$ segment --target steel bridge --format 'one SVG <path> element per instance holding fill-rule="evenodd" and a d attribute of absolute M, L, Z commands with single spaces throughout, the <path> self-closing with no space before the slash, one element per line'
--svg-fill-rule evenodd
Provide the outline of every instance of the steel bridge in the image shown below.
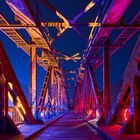
<path fill-rule="evenodd" d="M 86 0 L 66 1 L 62 0 L 57 2 L 49 0 L 1 0 L 0 3 L 0 91 L 0 139 L 36 139 L 69 140 L 77 139 L 81 140 L 106 139 L 140 139 L 140 47 L 140 0 Z M 119 74 L 122 78 L 118 81 L 119 85 L 115 86 L 111 83 L 113 77 L 119 77 Z M 120 74 L 121 65 L 127 60 L 123 68 L 123 75 Z M 111 59 L 115 56 L 119 62 L 116 64 L 117 61 L 111 63 Z M 114 67 L 115 72 L 112 77 L 112 67 Z M 68 17 L 78 12 L 76 16 Z M 98 71 L 102 71 L 99 76 Z M 70 42 L 68 38 L 72 38 Z M 75 34 L 78 36 L 76 39 Z M 123 55 L 119 55 L 123 52 Z"/>

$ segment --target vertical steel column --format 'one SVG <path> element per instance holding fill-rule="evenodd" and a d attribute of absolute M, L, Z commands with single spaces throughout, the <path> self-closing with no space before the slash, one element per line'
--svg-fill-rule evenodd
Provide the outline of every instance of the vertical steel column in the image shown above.
<path fill-rule="evenodd" d="M 91 102 L 91 99 L 93 99 L 92 93 L 93 93 L 90 86 L 91 86 L 90 82 L 90 78 L 88 70 L 89 70 L 87 67 L 86 72 L 86 92 L 87 96 L 86 100 L 87 104 L 86 102 L 87 110 L 88 115 L 91 115 L 91 111 L 89 114 L 89 111 L 93 110 Z"/>
<path fill-rule="evenodd" d="M 8 83 L 6 79 L 5 84 L 4 97 L 4 115 L 5 117 L 8 113 Z"/>
<path fill-rule="evenodd" d="M 61 110 L 62 112 L 63 104 L 63 97 L 62 90 L 62 86 L 60 82 L 60 95 L 61 99 L 60 97 L 61 103 Z"/>
<path fill-rule="evenodd" d="M 54 96 L 55 96 L 54 89 L 54 77 L 55 79 L 54 70 L 52 66 L 50 81 L 51 79 L 50 83 L 51 81 L 51 90 L 50 88 L 51 92 L 51 105 L 53 109 L 54 103 L 55 102 L 54 99 L 55 99 Z"/>
<path fill-rule="evenodd" d="M 61 80 L 59 76 L 58 79 L 58 93 L 59 103 L 59 107 L 61 113 L 62 104 L 62 100 L 61 89 Z"/>
<path fill-rule="evenodd" d="M 134 133 L 135 133 L 139 134 L 140 132 L 140 77 L 136 75 L 134 79 Z"/>
<path fill-rule="evenodd" d="M 36 53 L 36 47 L 35 46 L 31 46 L 30 51 L 30 80 L 31 94 L 31 109 L 33 114 L 33 116 L 36 111 L 36 104 L 37 106 L 36 101 L 37 103 L 36 99 L 37 101 L 36 97 L 37 93 L 36 92 L 36 64 L 37 60 Z"/>
<path fill-rule="evenodd" d="M 80 81 L 79 83 L 78 81 L 77 85 L 76 89 L 77 88 L 75 96 L 76 100 L 76 103 L 75 103 L 77 107 L 77 109 L 76 107 L 78 114 L 80 111 L 80 106 L 79 102 L 81 94 L 80 87 Z"/>
<path fill-rule="evenodd" d="M 62 84 L 62 102 L 63 112 L 64 110 L 64 88 Z"/>
<path fill-rule="evenodd" d="M 0 71 L 0 130 L 2 133 L 6 133 L 6 120 L 5 119 L 1 119 L 4 118 L 6 117 L 5 106 L 5 79 L 2 73 Z"/>
<path fill-rule="evenodd" d="M 84 101 L 85 105 L 84 106 L 85 114 L 88 115 L 88 99 L 87 101 L 88 94 L 88 90 L 87 83 L 88 85 L 87 81 L 88 83 L 87 76 L 87 68 L 85 68 L 85 78 L 84 82 L 85 86 L 84 93 L 85 100 Z"/>
<path fill-rule="evenodd" d="M 59 77 L 57 75 L 57 88 L 58 100 L 58 109 L 60 113 L 60 92 L 59 81 Z"/>
<path fill-rule="evenodd" d="M 81 110 L 82 115 L 84 112 L 84 107 L 85 93 L 85 85 L 84 80 L 85 82 L 85 76 L 82 80 L 82 82 L 81 86 L 82 84 L 81 89 L 81 101 L 79 101 Z"/>
<path fill-rule="evenodd" d="M 110 76 L 109 65 L 109 47 L 107 46 L 105 46 L 103 50 L 104 55 L 103 58 L 103 101 L 104 115 L 104 119 L 106 119 L 108 112 L 110 108 L 110 78 L 109 74 Z"/>
<path fill-rule="evenodd" d="M 101 97 L 99 93 L 98 86 L 96 82 L 96 78 L 94 72 L 94 70 L 91 65 L 90 67 L 89 65 L 88 69 L 88 73 L 90 80 L 91 86 L 93 93 L 93 95 L 95 99 L 96 107 L 98 110 L 100 115 L 104 114 L 103 113 L 103 110 Z"/>
<path fill-rule="evenodd" d="M 79 94 L 78 89 L 78 83 L 79 85 L 78 80 L 75 87 L 74 96 L 74 108 L 75 112 L 78 112 L 78 92 Z"/>
<path fill-rule="evenodd" d="M 56 99 L 57 103 L 56 101 L 57 113 L 59 113 L 59 98 L 58 85 L 57 74 L 56 76 L 56 95 L 57 93 Z"/>
<path fill-rule="evenodd" d="M 86 72 L 84 70 L 84 77 L 82 83 L 83 83 L 82 86 L 83 84 L 82 93 L 82 114 L 85 115 L 86 115 Z"/>

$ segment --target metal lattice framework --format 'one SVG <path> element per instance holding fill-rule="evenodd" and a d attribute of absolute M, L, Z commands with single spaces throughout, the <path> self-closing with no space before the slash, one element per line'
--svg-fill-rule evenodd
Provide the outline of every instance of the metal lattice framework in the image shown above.
<path fill-rule="evenodd" d="M 86 50 L 84 55 L 83 56 L 83 60 L 79 71 L 79 75 L 76 86 L 75 87 L 75 95 L 74 99 L 75 99 L 74 104 L 76 112 L 78 112 L 84 115 L 96 117 L 101 116 L 99 123 L 105 121 L 107 118 L 107 123 L 111 123 L 110 122 L 115 120 L 119 114 L 118 114 L 120 110 L 119 109 L 127 106 L 128 102 L 130 99 L 130 95 L 127 90 L 124 90 L 124 88 L 128 89 L 128 85 L 123 86 L 123 90 L 121 93 L 123 92 L 122 96 L 118 95 L 118 99 L 114 104 L 112 108 L 111 108 L 110 103 L 110 82 L 109 73 L 110 75 L 109 68 L 109 58 L 113 54 L 119 49 L 124 46 L 126 42 L 132 38 L 135 34 L 139 32 L 140 16 L 139 10 L 137 10 L 136 15 L 134 15 L 132 20 L 126 25 L 120 21 L 122 18 L 128 7 L 129 6 L 131 6 L 132 2 L 128 0 L 124 1 L 116 1 L 114 0 L 111 5 L 107 12 L 105 17 L 102 20 L 102 26 L 98 29 L 92 30 L 90 37 L 88 48 Z M 95 76 L 94 75 L 95 70 L 101 66 L 103 63 L 103 94 L 99 93 L 97 85 Z M 116 37 L 113 41 L 110 41 L 111 36 L 113 32 L 116 29 L 120 29 L 121 31 Z M 91 81 L 89 81 L 90 85 L 90 92 L 88 89 L 88 83 L 86 79 L 91 79 Z M 95 102 L 91 102 L 91 100 L 87 100 L 87 98 L 91 98 L 92 97 L 94 101 Z M 126 118 L 126 112 L 128 112 L 128 108 L 124 113 Z M 130 80 L 130 83 L 134 82 L 132 81 L 134 77 Z M 94 111 L 93 106 L 96 106 L 95 109 Z M 119 11 L 118 13 L 114 12 L 118 10 Z M 126 81 L 128 80 L 125 80 L 125 84 L 127 84 Z M 84 87 L 80 85 L 84 85 L 85 89 Z M 90 77 L 91 75 L 91 78 L 87 78 Z M 120 100 L 123 99 L 123 101 Z M 124 5 L 122 6 L 119 5 Z M 125 97 L 127 96 L 128 98 Z"/>
<path fill-rule="evenodd" d="M 29 117 L 30 120 L 34 121 L 33 116 L 36 114 L 37 119 L 41 120 L 44 117 L 49 117 L 56 114 L 67 110 L 67 93 L 68 84 L 66 84 L 67 80 L 71 80 L 75 81 L 74 106 L 75 111 L 80 114 L 95 117 L 101 116 L 101 120 L 108 120 L 108 122 L 114 117 L 116 112 L 111 114 L 110 116 L 108 115 L 111 107 L 110 102 L 110 79 L 109 62 L 111 55 L 115 53 L 119 49 L 125 45 L 133 36 L 139 32 L 140 26 L 140 13 L 138 9 L 132 19 L 128 23 L 122 22 L 123 17 L 129 6 L 130 6 L 134 3 L 130 0 L 121 0 L 103 1 L 99 3 L 101 7 L 98 14 L 95 17 L 92 22 L 78 22 L 78 19 L 95 6 L 100 1 L 94 2 L 93 0 L 78 14 L 71 20 L 69 20 L 46 0 L 41 0 L 40 3 L 44 5 L 58 17 L 62 21 L 46 21 L 42 16 L 38 1 L 18 0 L 7 0 L 6 2 L 9 6 L 15 16 L 15 23 L 11 23 L 6 19 L 4 15 L 0 14 L 0 28 L 2 32 L 6 34 L 14 43 L 26 53 L 30 56 L 30 68 L 31 78 L 30 76 L 31 84 L 31 110 L 24 99 L 22 91 L 20 95 L 23 96 L 20 99 L 24 107 L 30 111 L 23 117 Z M 81 57 L 81 52 L 77 52 L 75 55 L 69 56 L 59 51 L 55 50 L 53 46 L 58 37 L 59 37 L 68 29 L 72 29 L 78 33 L 81 37 L 87 41 L 87 47 L 84 51 L 83 57 Z M 76 77 L 69 78 L 64 76 L 65 70 L 62 69 L 61 65 L 60 60 L 69 61 L 71 60 L 77 62 L 81 59 L 78 76 L 77 74 L 77 70 L 73 70 L 65 72 L 73 74 Z M 37 63 L 46 70 L 46 74 L 42 88 L 39 99 L 37 100 L 36 82 L 37 72 L 36 74 L 37 67 Z M 95 72 L 103 63 L 103 94 L 99 91 L 98 86 L 96 81 Z M 76 27 L 91 27 L 91 31 L 88 38 Z M 29 36 L 29 42 L 27 42 L 17 30 L 24 29 Z M 53 38 L 50 34 L 49 28 L 54 28 L 58 31 Z M 121 31 L 116 35 L 114 40 L 111 40 L 111 36 L 116 29 Z M 70 101 L 71 107 L 74 101 Z M 38 49 L 41 53 L 41 56 L 37 51 Z M 117 107 L 117 105 L 114 105 L 113 108 Z M 9 66 L 11 62 L 7 62 Z M 17 81 L 15 84 L 19 86 Z"/>

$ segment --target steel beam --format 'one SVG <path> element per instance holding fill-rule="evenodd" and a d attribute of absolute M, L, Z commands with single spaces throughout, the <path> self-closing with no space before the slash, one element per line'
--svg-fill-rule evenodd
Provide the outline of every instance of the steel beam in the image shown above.
<path fill-rule="evenodd" d="M 129 25 L 123 24 L 103 24 L 96 22 L 79 22 L 71 23 L 68 25 L 64 22 L 43 22 L 39 23 L 37 25 L 33 24 L 23 24 L 25 25 L 21 24 L 0 24 L 0 28 L 3 29 L 10 29 L 8 28 L 17 29 L 33 28 L 46 27 L 61 27 L 61 28 L 65 27 L 69 28 L 73 28 L 73 26 L 80 26 L 95 27 L 110 28 L 140 28 L 140 25 L 138 24 L 127 24 Z"/>
<path fill-rule="evenodd" d="M 36 88 L 36 65 L 37 61 L 36 52 L 36 47 L 34 46 L 33 45 L 30 49 L 30 80 L 31 94 L 31 108 L 33 115 L 35 114 L 36 110 L 36 103 L 37 98 L 36 95 L 37 97 Z"/>
<path fill-rule="evenodd" d="M 140 78 L 137 74 L 134 79 L 134 124 L 133 129 L 134 127 L 134 133 L 140 133 Z"/>
<path fill-rule="evenodd" d="M 2 73 L 0 69 L 0 134 L 16 134 L 16 135 L 20 133 L 16 126 L 11 119 L 8 114 L 8 84 L 7 80 Z"/>
<path fill-rule="evenodd" d="M 111 24 L 117 24 L 117 23 L 120 19 L 126 10 L 129 5 L 130 5 L 132 1 L 130 0 L 123 0 L 125 1 L 117 0 L 113 0 L 111 6 L 109 8 L 107 13 L 106 14 L 106 15 L 102 21 L 104 22 L 102 23 L 103 25 L 106 24 L 104 25 Z M 98 31 L 100 32 L 95 32 L 98 33 L 93 36 L 91 45 L 90 45 L 87 52 L 86 51 L 86 56 L 87 56 L 92 52 L 94 51 L 94 54 L 98 53 L 97 52 L 97 50 L 92 50 L 95 48 L 93 47 L 90 46 L 92 45 L 95 43 L 100 42 L 101 44 L 105 44 L 104 43 L 109 36 L 110 34 L 114 28 L 114 27 L 110 28 L 102 28 Z M 115 12 L 118 11 L 117 13 Z"/>
<path fill-rule="evenodd" d="M 44 81 L 40 95 L 39 100 L 38 98 L 37 111 L 37 119 L 40 120 L 41 120 L 41 113 L 45 107 L 46 110 L 47 109 L 49 109 L 48 104 L 50 101 L 49 91 L 48 87 L 49 89 L 49 84 L 51 76 L 51 73 L 52 67 L 48 67 L 48 68 Z"/>
<path fill-rule="evenodd" d="M 93 68 L 90 66 L 88 68 L 88 72 L 90 79 L 91 86 L 93 91 L 93 95 L 95 99 L 96 104 L 96 108 L 97 108 L 101 116 L 103 113 L 103 109 L 101 97 L 99 93 L 98 87 L 96 81 L 96 77 L 95 77 Z"/>
<path fill-rule="evenodd" d="M 109 65 L 109 48 L 105 46 L 103 50 L 104 55 L 102 56 L 104 57 L 103 60 L 103 101 L 104 115 L 104 119 L 106 119 L 108 112 L 110 108 L 110 78 L 109 74 L 110 76 Z"/>
<path fill-rule="evenodd" d="M 4 97 L 5 93 L 5 87 L 4 89 L 5 85 L 5 79 L 2 73 L 1 72 L 0 70 L 0 118 L 4 117 L 6 115 L 5 108 L 5 95 Z"/>

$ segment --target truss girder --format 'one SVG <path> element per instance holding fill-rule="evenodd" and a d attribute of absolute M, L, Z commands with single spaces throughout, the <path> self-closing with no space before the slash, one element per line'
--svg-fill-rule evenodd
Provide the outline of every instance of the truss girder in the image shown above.
<path fill-rule="evenodd" d="M 4 49 L 3 48 L 2 43 L 0 43 L 0 62 L 1 62 L 0 66 L 0 70 L 6 79 L 7 82 L 12 84 L 12 90 L 10 86 L 8 86 L 9 91 L 12 97 L 14 102 L 13 102 L 16 106 L 20 101 L 21 106 L 19 106 L 19 110 L 21 110 L 21 114 L 23 114 L 25 121 L 27 121 L 33 123 L 34 123 L 34 119 L 29 106 L 22 90 L 18 81 L 11 65 L 7 55 Z M 26 109 L 26 112 L 23 113 L 23 111 L 25 111 Z M 23 110 L 22 108 L 23 106 Z"/>

